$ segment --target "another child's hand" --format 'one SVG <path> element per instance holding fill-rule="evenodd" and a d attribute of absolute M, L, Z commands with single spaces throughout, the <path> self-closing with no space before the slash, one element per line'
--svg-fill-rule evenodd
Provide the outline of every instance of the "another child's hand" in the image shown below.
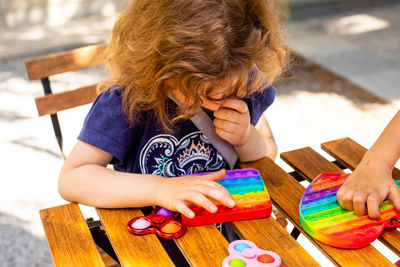
<path fill-rule="evenodd" d="M 216 132 L 221 138 L 225 140 L 229 143 L 234 146 L 238 146 L 242 145 L 246 143 L 250 135 L 251 126 L 250 121 L 250 116 L 248 108 L 246 103 L 239 99 L 231 99 L 227 98 L 229 99 L 225 99 L 218 110 L 214 112 L 215 119 L 214 120 L 214 124 L 216 128 Z"/>
<path fill-rule="evenodd" d="M 350 175 L 337 193 L 337 198 L 341 207 L 349 210 L 353 210 L 359 216 L 363 216 L 368 212 L 369 217 L 373 219 L 380 219 L 379 206 L 386 198 L 392 201 L 396 209 L 400 210 L 400 192 L 392 177 L 391 170 L 368 160 L 365 160 L 356 168 L 354 172 Z"/>
<path fill-rule="evenodd" d="M 165 179 L 162 183 L 157 193 L 157 204 L 172 211 L 177 211 L 190 218 L 193 218 L 195 214 L 193 212 L 189 207 L 190 203 L 194 203 L 213 213 L 217 212 L 217 208 L 208 198 L 213 199 L 231 208 L 235 206 L 235 203 L 231 195 L 225 187 L 224 187 L 216 182 L 220 180 L 226 175 L 226 170 L 223 169 L 216 172 L 204 175 L 191 175 Z"/>

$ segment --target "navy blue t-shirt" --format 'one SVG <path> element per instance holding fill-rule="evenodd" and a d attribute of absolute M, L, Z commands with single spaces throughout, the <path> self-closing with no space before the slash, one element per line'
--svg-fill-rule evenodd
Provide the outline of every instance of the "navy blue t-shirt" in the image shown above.
<path fill-rule="evenodd" d="M 114 156 L 111 162 L 115 170 L 132 173 L 153 174 L 169 177 L 181 176 L 187 174 L 210 171 L 215 171 L 228 166 L 221 155 L 195 125 L 189 120 L 182 120 L 178 123 L 175 131 L 171 134 L 166 133 L 162 126 L 158 124 L 151 110 L 140 113 L 140 119 L 136 121 L 134 125 L 130 126 L 122 110 L 122 90 L 107 90 L 99 95 L 93 104 L 84 122 L 83 128 L 78 138 L 79 140 L 106 151 Z M 272 86 L 261 92 L 255 93 L 248 98 L 242 99 L 247 103 L 250 114 L 252 124 L 256 125 L 263 113 L 272 103 L 275 97 L 276 91 Z M 207 114 L 213 119 L 212 113 Z M 176 105 L 171 101 L 170 105 Z"/>

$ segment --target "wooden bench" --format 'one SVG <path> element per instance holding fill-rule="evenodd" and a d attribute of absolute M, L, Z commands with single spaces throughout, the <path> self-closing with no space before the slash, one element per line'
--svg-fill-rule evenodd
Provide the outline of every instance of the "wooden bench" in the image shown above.
<path fill-rule="evenodd" d="M 322 144 L 322 148 L 335 158 L 341 164 L 335 164 L 329 161 L 309 147 L 287 152 L 281 154 L 282 159 L 294 168 L 295 173 L 288 173 L 271 160 L 267 158 L 240 165 L 244 168 L 249 167 L 259 169 L 274 204 L 298 230 L 308 238 L 335 266 L 390 266 L 394 264 L 371 245 L 364 248 L 355 250 L 334 248 L 317 241 L 304 232 L 300 224 L 298 207 L 304 188 L 295 177 L 300 176 L 309 181 L 316 177 L 320 172 L 331 171 L 342 171 L 341 167 L 353 169 L 361 159 L 366 149 L 347 137 Z M 72 203 L 67 205 L 41 210 L 40 212 L 49 246 L 56 266 L 103 266 L 103 265 L 77 204 Z M 174 266 L 173 261 L 154 235 L 136 236 L 129 233 L 126 228 L 127 222 L 132 218 L 143 213 L 138 209 L 97 209 L 98 214 L 122 266 Z M 263 249 L 274 251 L 282 257 L 282 266 L 319 266 L 317 260 L 302 247 L 272 216 L 261 219 L 232 222 L 232 227 L 240 237 L 254 242 Z M 228 254 L 227 248 L 228 242 L 214 225 L 189 227 L 186 234 L 175 241 L 179 249 L 191 266 L 220 266 L 222 261 Z M 395 230 L 385 230 L 379 240 L 400 257 L 399 247 L 400 233 Z M 394 174 L 398 179 L 399 170 L 395 169 Z"/>
<path fill-rule="evenodd" d="M 41 80 L 44 92 L 44 96 L 35 99 L 39 116 L 50 115 L 55 135 L 62 154 L 65 158 L 63 151 L 63 139 L 61 129 L 58 118 L 57 112 L 83 105 L 88 104 L 93 102 L 97 95 L 97 84 L 92 84 L 77 88 L 65 88 L 61 93 L 53 93 L 51 85 L 50 77 L 54 75 L 103 65 L 105 62 L 103 54 L 107 44 L 99 44 L 75 49 L 69 51 L 51 55 L 25 61 L 28 76 L 30 80 Z"/>
<path fill-rule="evenodd" d="M 44 96 L 36 97 L 35 100 L 38 113 L 39 116 L 50 115 L 53 128 L 62 156 L 65 158 L 63 148 L 63 137 L 59 120 L 57 114 L 58 112 L 73 108 L 87 104 L 92 103 L 98 94 L 97 89 L 98 83 L 92 84 L 85 84 L 78 88 L 60 88 L 62 92 L 53 93 L 53 89 L 51 83 L 51 77 L 58 74 L 76 71 L 99 66 L 104 65 L 105 62 L 103 54 L 107 44 L 98 44 L 79 48 L 38 58 L 27 60 L 25 63 L 28 76 L 30 80 L 41 80 L 44 92 Z M 96 247 L 101 254 L 102 260 L 106 262 L 106 266 L 116 266 L 115 261 L 110 257 L 100 248 Z M 80 216 L 73 211 L 78 207 L 69 207 L 64 212 L 72 216 Z M 93 234 L 94 227 L 91 229 Z M 83 223 L 86 225 L 89 221 Z M 96 228 L 96 233 L 99 231 Z"/>

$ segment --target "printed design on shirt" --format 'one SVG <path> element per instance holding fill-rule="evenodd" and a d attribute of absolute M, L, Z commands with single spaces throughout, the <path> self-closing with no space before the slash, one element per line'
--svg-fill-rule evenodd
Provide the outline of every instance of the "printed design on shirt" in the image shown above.
<path fill-rule="evenodd" d="M 213 171 L 221 169 L 225 163 L 222 157 L 206 137 L 199 131 L 188 134 L 180 140 L 173 136 L 168 134 L 164 134 L 156 135 L 147 142 L 140 153 L 140 168 L 142 173 L 149 174 L 153 174 L 168 177 L 180 176 L 182 175 L 208 171 Z"/>

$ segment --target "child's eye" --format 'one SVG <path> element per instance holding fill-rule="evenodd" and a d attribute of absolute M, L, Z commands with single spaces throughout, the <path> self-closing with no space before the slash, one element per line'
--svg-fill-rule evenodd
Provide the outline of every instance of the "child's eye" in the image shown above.
<path fill-rule="evenodd" d="M 210 101 L 217 102 L 223 101 L 223 100 L 227 98 L 224 93 L 216 93 L 218 94 L 206 95 L 206 99 Z"/>
<path fill-rule="evenodd" d="M 226 97 L 219 98 L 215 98 L 208 96 L 206 96 L 206 99 L 213 102 L 220 102 L 226 99 Z"/>

